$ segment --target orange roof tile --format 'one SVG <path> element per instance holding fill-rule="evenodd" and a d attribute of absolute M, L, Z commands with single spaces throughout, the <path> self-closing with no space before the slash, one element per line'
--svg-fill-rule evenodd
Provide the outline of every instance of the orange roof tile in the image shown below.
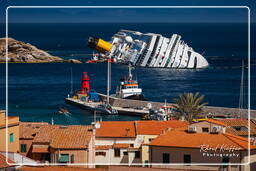
<path fill-rule="evenodd" d="M 96 130 L 96 137 L 135 137 L 137 133 L 138 134 L 143 135 L 158 135 L 162 133 L 162 131 L 163 131 L 169 128 L 177 128 L 186 126 L 189 124 L 185 121 L 174 120 L 166 121 L 155 121 L 151 120 L 153 121 L 106 121 L 100 122 L 101 127 L 100 128 Z"/>
<path fill-rule="evenodd" d="M 237 136 L 230 134 L 225 134 L 219 133 L 221 134 L 200 133 L 188 133 L 187 131 L 181 130 L 173 130 L 159 136 L 155 139 L 154 139 L 150 145 L 153 146 L 160 146 L 173 147 L 194 148 L 200 148 L 201 145 L 208 145 L 211 147 L 216 147 L 223 144 L 228 146 L 231 147 L 235 147 L 240 148 L 243 150 L 248 149 L 248 140 L 245 138 Z M 251 145 L 251 149 L 256 149 L 256 146 Z"/>
<path fill-rule="evenodd" d="M 212 123 L 223 126 L 226 126 L 226 124 L 218 120 L 214 119 L 207 119 L 206 121 L 210 123 Z"/>
<path fill-rule="evenodd" d="M 113 144 L 113 148 L 129 148 L 130 146 L 130 144 L 124 143 L 116 143 L 118 144 Z"/>
<path fill-rule="evenodd" d="M 4 116 L 4 119 L 1 119 L 0 122 L 0 127 L 6 127 L 6 123 L 8 122 L 8 126 L 19 125 L 20 121 L 19 123 L 19 116 L 7 116 L 9 117 Z"/>
<path fill-rule="evenodd" d="M 144 135 L 159 135 L 165 130 L 169 128 L 177 128 L 186 126 L 189 124 L 185 121 L 174 120 L 164 121 L 155 121 L 151 120 L 153 121 L 136 121 L 137 123 L 137 134 Z"/>
<path fill-rule="evenodd" d="M 232 119 L 221 119 L 220 121 L 226 124 L 227 126 L 226 132 L 229 133 L 240 136 L 247 136 L 248 134 L 249 129 L 248 130 L 246 129 L 236 130 L 235 127 L 244 127 L 249 128 L 249 125 L 248 119 L 236 118 Z M 255 121 L 254 123 L 252 119 L 250 122 L 250 134 L 252 135 L 256 135 L 256 126 Z"/>
<path fill-rule="evenodd" d="M 136 136 L 134 121 L 102 121 L 104 122 L 100 122 L 100 128 L 96 129 L 96 137 L 115 137 L 132 138 Z"/>
<path fill-rule="evenodd" d="M 0 169 L 4 168 L 13 167 L 7 164 L 9 163 L 15 163 L 15 162 L 9 159 L 7 159 L 8 161 L 8 163 L 6 162 L 6 157 L 4 155 L 0 154 Z"/>
<path fill-rule="evenodd" d="M 75 125 L 67 126 L 51 125 L 47 125 L 42 127 L 36 135 L 34 139 L 33 144 L 48 144 L 53 148 L 67 148 L 65 149 L 71 148 L 82 149 L 87 147 L 90 141 L 92 135 L 91 126 L 83 126 Z"/>
<path fill-rule="evenodd" d="M 46 125 L 50 125 L 46 122 L 20 122 L 20 138 L 27 139 L 33 139 L 37 132 L 38 133 L 40 129 L 40 128 Z"/>

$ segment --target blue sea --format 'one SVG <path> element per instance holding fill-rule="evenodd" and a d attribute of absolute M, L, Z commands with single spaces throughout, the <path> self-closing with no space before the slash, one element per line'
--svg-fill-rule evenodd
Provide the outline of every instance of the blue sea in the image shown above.
<path fill-rule="evenodd" d="M 28 23 L 26 24 L 9 24 L 9 37 L 32 44 L 39 48 L 47 51 L 51 54 L 62 57 L 66 59 L 71 58 L 79 59 L 85 61 L 91 58 L 92 49 L 87 48 L 87 40 L 89 36 L 94 36 L 102 38 L 106 40 L 110 40 L 111 36 L 121 29 L 125 29 L 136 30 L 142 32 L 149 32 L 158 33 L 163 35 L 169 37 L 174 33 L 181 35 L 183 40 L 196 51 L 204 54 L 210 64 L 209 68 L 198 70 L 155 69 L 149 68 L 135 68 L 134 75 L 138 80 L 145 96 L 149 100 L 162 102 L 166 99 L 169 102 L 173 102 L 173 98 L 184 92 L 199 92 L 205 96 L 205 100 L 210 106 L 238 107 L 241 81 L 241 65 L 243 59 L 247 67 L 248 61 L 248 29 L 247 24 L 239 23 L 124 23 L 73 23 L 51 24 L 47 23 L 35 24 Z M 8 91 L 9 115 L 19 115 L 21 121 L 40 121 L 49 122 L 53 119 L 55 124 L 90 124 L 93 119 L 92 114 L 74 107 L 68 105 L 68 109 L 72 112 L 70 116 L 55 114 L 59 106 L 65 105 L 64 99 L 71 90 L 71 68 L 73 72 L 73 84 L 74 90 L 80 90 L 80 84 L 81 74 L 85 71 L 89 73 L 91 86 L 94 90 L 102 93 L 106 93 L 106 64 L 81 64 L 59 63 L 46 63 L 42 64 L 8 64 Z M 256 79 L 255 38 L 252 37 L 251 53 L 251 108 L 256 109 Z M 114 93 L 119 82 L 120 77 L 127 74 L 127 66 L 118 64 L 112 65 L 112 93 Z M 5 109 L 5 64 L 0 64 L 0 108 Z M 140 117 L 124 116 L 114 116 L 98 115 L 97 117 L 103 120 L 136 120 Z M 244 106 L 246 109 L 248 102 L 248 69 L 246 66 L 244 74 Z M 255 26 L 253 23 L 251 29 L 255 36 Z M 1 37 L 5 36 L 5 32 L 0 32 Z"/>

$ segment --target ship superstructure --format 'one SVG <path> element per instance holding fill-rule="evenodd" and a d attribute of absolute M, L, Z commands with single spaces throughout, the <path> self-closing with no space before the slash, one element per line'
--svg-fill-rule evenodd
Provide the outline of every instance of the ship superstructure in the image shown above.
<path fill-rule="evenodd" d="M 177 34 L 173 34 L 170 38 L 165 37 L 159 34 L 151 33 L 141 33 L 136 31 L 124 30 L 120 30 L 111 39 L 110 43 L 106 42 L 105 45 L 103 40 L 98 38 L 90 37 L 88 43 L 89 47 L 98 50 L 102 53 L 104 53 L 108 56 L 115 59 L 116 62 L 123 63 L 127 64 L 130 63 L 135 66 L 149 67 L 170 68 L 204 68 L 208 66 L 207 60 L 200 54 L 194 51 L 192 47 L 188 46 L 182 39 L 181 41 L 181 36 Z"/>
<path fill-rule="evenodd" d="M 131 64 L 128 65 L 129 72 L 128 76 L 121 79 L 121 83 L 120 86 L 117 87 L 116 94 L 112 95 L 112 96 L 124 99 L 144 100 L 144 95 L 142 93 L 142 89 L 140 88 L 139 87 L 138 81 L 133 79 L 133 76 L 131 71 L 132 69 Z"/>

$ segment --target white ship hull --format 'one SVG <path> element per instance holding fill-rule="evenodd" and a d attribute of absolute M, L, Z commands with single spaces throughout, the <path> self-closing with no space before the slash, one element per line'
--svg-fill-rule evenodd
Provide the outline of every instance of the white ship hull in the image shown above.
<path fill-rule="evenodd" d="M 109 54 L 112 58 L 116 58 L 118 62 L 127 63 L 131 63 L 132 65 L 146 67 L 176 68 L 204 68 L 209 65 L 206 59 L 200 54 L 196 52 L 183 41 L 181 39 L 181 35 L 173 34 L 170 39 L 158 34 L 150 33 L 143 34 L 135 31 L 121 30 L 112 37 L 112 42 L 113 47 Z"/>

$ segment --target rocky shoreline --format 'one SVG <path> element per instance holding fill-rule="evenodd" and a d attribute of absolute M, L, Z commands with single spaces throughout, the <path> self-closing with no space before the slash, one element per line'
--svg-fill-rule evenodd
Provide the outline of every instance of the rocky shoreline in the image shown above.
<path fill-rule="evenodd" d="M 59 57 L 51 55 L 48 53 L 32 45 L 31 44 L 16 40 L 12 38 L 8 38 L 8 62 L 15 63 L 40 63 L 59 62 L 79 63 L 83 63 L 81 61 L 74 59 L 65 60 Z M 0 38 L 0 62 L 6 62 L 6 38 Z"/>

